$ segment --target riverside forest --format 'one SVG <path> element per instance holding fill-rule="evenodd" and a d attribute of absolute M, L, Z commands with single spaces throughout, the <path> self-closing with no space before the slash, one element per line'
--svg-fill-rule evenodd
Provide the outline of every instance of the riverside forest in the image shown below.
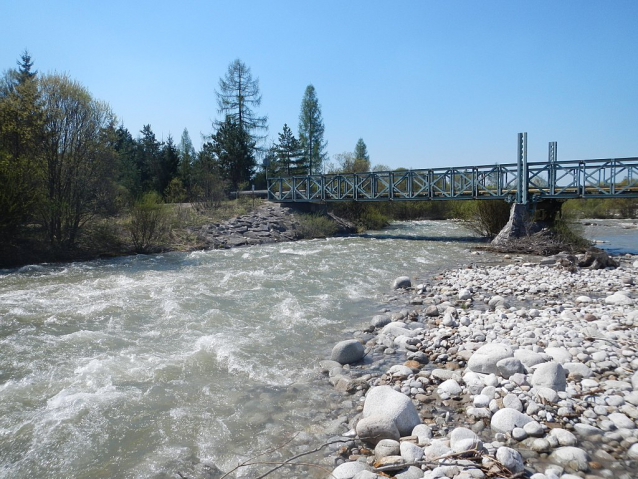
<path fill-rule="evenodd" d="M 297 135 L 284 123 L 274 142 L 266 143 L 267 116 L 257 113 L 262 98 L 258 80 L 241 60 L 233 60 L 215 90 L 219 119 L 214 121 L 198 152 L 185 128 L 179 139 L 158 139 L 149 123 L 136 133 L 129 131 L 106 101 L 94 98 L 88 89 L 66 74 L 38 72 L 27 50 L 17 60 L 16 68 L 7 69 L 0 80 L 0 268 L 25 264 L 173 250 L 192 250 L 202 246 L 192 228 L 243 214 L 255 206 L 254 198 L 230 199 L 230 192 L 251 188 L 264 189 L 267 177 L 318 173 L 346 173 L 388 170 L 386 165 L 372 165 L 365 141 L 359 138 L 353 151 L 328 156 L 320 104 L 313 84 L 303 92 L 299 114 Z M 335 213 L 352 221 L 361 230 L 382 228 L 390 220 L 464 218 L 480 235 L 494 236 L 507 219 L 509 208 L 505 202 L 436 202 L 366 205 L 353 203 L 331 206 Z M 635 217 L 638 208 L 636 199 L 598 200 L 569 200 L 562 210 L 569 216 L 594 217 Z M 307 227 L 306 237 L 327 235 L 331 228 Z M 317 219 L 308 217 L 303 220 L 316 227 Z"/>

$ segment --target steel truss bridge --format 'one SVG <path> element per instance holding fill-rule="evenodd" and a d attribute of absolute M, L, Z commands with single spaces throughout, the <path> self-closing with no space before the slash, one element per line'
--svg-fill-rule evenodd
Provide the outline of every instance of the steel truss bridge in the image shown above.
<path fill-rule="evenodd" d="M 331 174 L 268 178 L 268 200 L 285 203 L 316 203 L 346 201 L 363 201 L 468 200 L 474 199 L 501 200 L 531 206 L 539 201 L 578 198 L 638 198 L 638 157 L 557 161 L 557 142 L 549 143 L 549 158 L 547 162 L 527 163 L 527 133 L 519 133 L 518 138 L 518 155 L 516 163 L 481 166 L 472 166 L 343 174 Z"/>

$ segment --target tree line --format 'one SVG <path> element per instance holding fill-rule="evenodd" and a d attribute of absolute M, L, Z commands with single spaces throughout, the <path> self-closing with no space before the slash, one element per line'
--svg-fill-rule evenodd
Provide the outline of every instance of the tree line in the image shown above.
<path fill-rule="evenodd" d="M 45 231 L 49 243 L 55 250 L 74 246 L 83 226 L 94 218 L 115 215 L 151 194 L 158 200 L 172 203 L 193 202 L 218 203 L 232 191 L 246 188 L 251 184 L 264 189 L 267 176 L 302 175 L 336 171 L 349 172 L 370 170 L 369 156 L 363 140 L 359 139 L 354 152 L 337 155 L 338 167 L 328 161 L 321 108 L 314 85 L 308 85 L 302 97 L 297 136 L 286 123 L 275 142 L 266 146 L 267 118 L 256 113 L 262 101 L 258 78 L 253 78 L 250 68 L 239 59 L 230 63 L 215 92 L 220 119 L 214 122 L 199 151 L 195 149 L 188 131 L 184 130 L 178 143 L 170 136 L 158 140 L 149 123 L 135 136 L 120 122 L 107 103 L 94 98 L 87 88 L 65 74 L 44 74 L 35 70 L 31 57 L 26 50 L 17 62 L 17 68 L 6 70 L 0 79 L 0 238 L 4 241 L 16 237 L 23 228 L 40 227 Z"/>

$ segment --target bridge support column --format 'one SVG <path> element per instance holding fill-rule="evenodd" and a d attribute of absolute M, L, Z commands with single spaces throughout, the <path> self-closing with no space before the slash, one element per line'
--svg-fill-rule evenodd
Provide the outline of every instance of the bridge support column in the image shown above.
<path fill-rule="evenodd" d="M 501 245 L 512 239 L 529 236 L 539 231 L 544 228 L 553 226 L 557 216 L 559 216 L 562 205 L 562 201 L 554 200 L 545 200 L 535 205 L 535 211 L 530 211 L 528 205 L 515 203 L 511 206 L 509 219 L 507 223 L 497 236 L 492 240 L 492 244 Z"/>

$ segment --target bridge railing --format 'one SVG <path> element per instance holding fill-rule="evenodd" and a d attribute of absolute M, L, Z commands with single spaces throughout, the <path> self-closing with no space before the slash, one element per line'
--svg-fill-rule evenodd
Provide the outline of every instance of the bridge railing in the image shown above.
<path fill-rule="evenodd" d="M 278 177 L 268 179 L 268 199 L 277 202 L 389 201 L 497 199 L 522 202 L 539 201 L 543 199 L 560 199 L 594 197 L 638 197 L 638 157 L 630 158 L 575 160 L 526 163 L 522 168 L 520 163 L 376 172 Z M 527 194 L 518 194 L 521 187 Z"/>

